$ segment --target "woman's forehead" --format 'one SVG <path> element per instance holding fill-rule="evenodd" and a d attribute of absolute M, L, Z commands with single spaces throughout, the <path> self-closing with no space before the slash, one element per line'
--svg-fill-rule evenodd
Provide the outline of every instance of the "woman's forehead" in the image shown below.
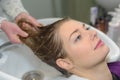
<path fill-rule="evenodd" d="M 65 32 L 63 31 L 67 32 L 71 30 L 72 29 L 78 28 L 79 26 L 79 28 L 82 27 L 83 27 L 83 23 L 75 20 L 70 20 L 65 22 L 61 25 L 60 30 L 61 32 Z"/>
<path fill-rule="evenodd" d="M 68 39 L 71 34 L 72 33 L 77 29 L 79 29 L 83 27 L 83 23 L 75 20 L 70 20 L 68 21 L 67 21 L 61 25 L 61 27 L 59 29 L 59 34 L 62 39 Z"/>

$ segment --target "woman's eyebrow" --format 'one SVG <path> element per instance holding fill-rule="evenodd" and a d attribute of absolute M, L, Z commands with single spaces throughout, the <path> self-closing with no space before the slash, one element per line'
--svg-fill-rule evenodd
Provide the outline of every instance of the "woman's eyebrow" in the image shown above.
<path fill-rule="evenodd" d="M 71 36 L 75 33 L 79 31 L 79 29 L 77 29 L 73 31 L 70 35 L 69 39 L 70 41 Z"/>
<path fill-rule="evenodd" d="M 82 27 L 85 27 L 85 24 L 83 22 Z"/>

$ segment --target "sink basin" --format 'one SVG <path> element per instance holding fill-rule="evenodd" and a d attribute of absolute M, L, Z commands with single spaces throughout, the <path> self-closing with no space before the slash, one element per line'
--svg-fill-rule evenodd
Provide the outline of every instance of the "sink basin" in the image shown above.
<path fill-rule="evenodd" d="M 6 48 L 4 52 L 2 52 L 2 56 L 0 64 L 0 71 L 1 71 L 7 74 L 15 77 L 19 79 L 21 79 L 23 75 L 27 72 L 32 71 L 39 71 L 45 74 L 45 73 L 53 71 L 52 69 L 54 68 L 50 67 L 46 64 L 39 60 L 32 52 L 29 48 L 24 45 L 14 45 L 11 47 Z M 53 76 L 53 77 L 57 74 L 59 73 L 56 73 L 56 70 L 55 73 L 51 74 L 48 74 L 47 77 L 44 78 L 50 78 L 48 77 L 51 76 L 49 77 Z M 2 76 L 0 74 L 0 80 L 6 80 L 3 78 L 1 78 L 5 76 Z M 48 79 L 44 79 L 46 80 Z M 6 79 L 6 76 L 5 77 Z"/>

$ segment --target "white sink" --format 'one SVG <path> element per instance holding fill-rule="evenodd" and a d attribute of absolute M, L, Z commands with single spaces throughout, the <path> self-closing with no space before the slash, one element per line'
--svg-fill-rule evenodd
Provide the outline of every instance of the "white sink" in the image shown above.
<path fill-rule="evenodd" d="M 2 54 L 1 58 L 0 59 L 0 80 L 21 80 L 24 74 L 31 71 L 38 71 L 42 72 L 43 75 L 42 75 L 44 78 L 44 80 L 51 80 L 59 75 L 61 75 L 60 72 L 59 72 L 55 69 L 42 62 L 41 60 L 37 58 L 31 50 L 26 46 L 22 44 L 23 45 L 19 45 L 15 44 L 17 45 L 13 44 L 15 45 L 11 44 L 13 45 L 9 45 L 6 47 L 1 48 L 0 46 L 0 54 Z M 0 31 L 0 45 L 9 41 L 4 33 Z"/>
<path fill-rule="evenodd" d="M 116 9 L 120 3 L 120 0 L 95 0 L 97 4 L 98 4 L 104 8 L 108 11 L 113 11 L 115 7 Z"/>

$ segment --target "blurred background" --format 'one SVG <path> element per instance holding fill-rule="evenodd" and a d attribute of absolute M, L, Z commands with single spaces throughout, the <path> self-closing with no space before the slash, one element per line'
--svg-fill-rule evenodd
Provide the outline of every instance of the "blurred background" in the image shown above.
<path fill-rule="evenodd" d="M 120 0 L 26 0 L 22 0 L 24 7 L 29 11 L 31 15 L 38 19 L 42 18 L 55 17 L 60 17 L 69 16 L 75 19 L 83 21 L 88 23 L 89 21 L 90 23 L 90 11 L 91 7 L 96 6 L 105 6 L 103 5 L 105 1 L 106 4 L 105 5 L 108 3 L 110 6 L 108 10 L 113 10 L 113 8 L 111 8 L 112 6 L 113 5 L 114 8 L 117 7 L 120 1 Z M 111 5 L 112 4 L 109 4 L 110 1 L 113 4 Z M 103 1 L 103 3 L 101 2 Z M 115 2 L 116 1 L 118 2 Z"/>
<path fill-rule="evenodd" d="M 29 11 L 31 15 L 38 19 L 42 18 L 55 17 L 62 17 L 69 16 L 75 19 L 87 22 L 89 22 L 90 14 L 90 7 L 95 6 L 96 4 L 94 0 L 22 0 L 24 7 Z"/>

